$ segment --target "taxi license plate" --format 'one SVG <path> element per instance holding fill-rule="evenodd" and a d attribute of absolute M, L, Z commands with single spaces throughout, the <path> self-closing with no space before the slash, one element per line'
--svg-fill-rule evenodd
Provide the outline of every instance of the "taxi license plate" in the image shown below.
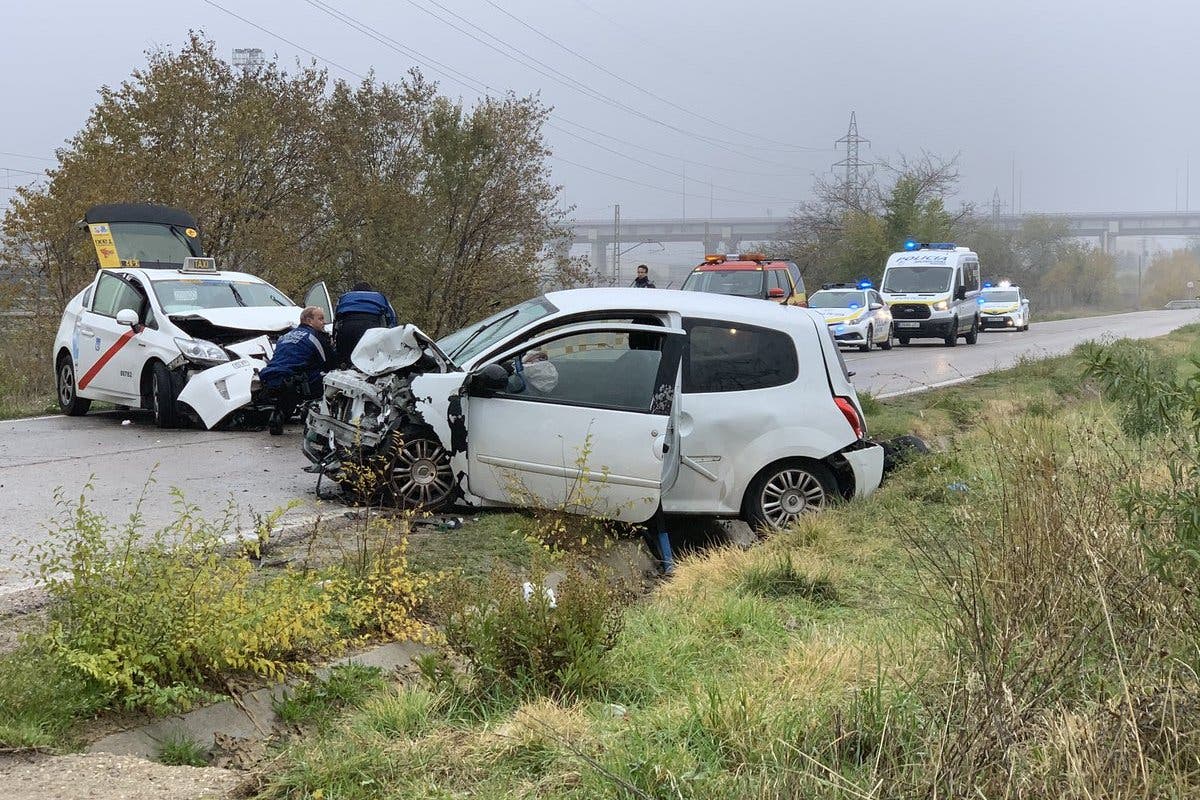
<path fill-rule="evenodd" d="M 920 323 L 916 322 L 911 322 L 901 321 L 896 323 L 898 327 L 905 328 L 915 328 L 919 327 Z"/>

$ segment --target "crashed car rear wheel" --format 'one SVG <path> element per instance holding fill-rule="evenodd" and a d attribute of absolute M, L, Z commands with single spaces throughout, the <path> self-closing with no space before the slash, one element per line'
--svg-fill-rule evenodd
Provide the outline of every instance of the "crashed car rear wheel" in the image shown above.
<path fill-rule="evenodd" d="M 450 454 L 435 436 L 426 432 L 408 429 L 401 432 L 388 467 L 387 482 L 394 502 L 400 507 L 437 511 L 449 503 L 452 497 L 454 485 Z"/>
<path fill-rule="evenodd" d="M 820 510 L 830 504 L 836 495 L 836 482 L 829 470 L 821 464 L 805 460 L 791 460 L 778 463 L 763 470 L 751 483 L 747 491 L 743 513 L 748 523 L 757 528 L 784 528 L 796 521 L 802 514 Z"/>

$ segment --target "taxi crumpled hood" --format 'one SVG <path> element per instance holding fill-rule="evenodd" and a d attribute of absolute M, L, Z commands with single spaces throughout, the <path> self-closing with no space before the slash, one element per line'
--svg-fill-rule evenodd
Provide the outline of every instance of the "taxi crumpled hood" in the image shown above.
<path fill-rule="evenodd" d="M 182 322 L 201 320 L 217 327 L 250 331 L 283 331 L 298 325 L 301 308 L 297 306 L 268 306 L 266 307 L 240 307 L 205 309 L 178 313 L 170 315 L 172 321 L 178 324 Z"/>

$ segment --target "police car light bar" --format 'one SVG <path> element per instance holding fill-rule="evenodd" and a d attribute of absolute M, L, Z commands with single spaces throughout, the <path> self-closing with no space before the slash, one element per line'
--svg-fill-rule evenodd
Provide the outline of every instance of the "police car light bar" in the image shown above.
<path fill-rule="evenodd" d="M 190 256 L 185 258 L 180 272 L 189 272 L 212 273 L 217 272 L 215 259 L 210 257 L 194 257 Z"/>
<path fill-rule="evenodd" d="M 954 250 L 957 245 L 951 242 L 940 242 L 924 243 L 920 242 L 913 237 L 909 237 L 904 241 L 903 246 L 905 251 L 913 251 L 921 249 L 948 250 Z"/>
<path fill-rule="evenodd" d="M 857 288 L 862 289 L 873 289 L 873 282 L 869 280 L 866 279 L 858 281 Z"/>

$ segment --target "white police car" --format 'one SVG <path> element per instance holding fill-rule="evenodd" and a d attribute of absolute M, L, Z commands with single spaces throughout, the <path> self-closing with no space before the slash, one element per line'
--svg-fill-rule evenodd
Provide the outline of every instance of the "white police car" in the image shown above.
<path fill-rule="evenodd" d="M 1030 322 L 1030 303 L 1020 287 L 1011 285 L 1008 281 L 1001 281 L 995 286 L 985 283 L 979 298 L 980 306 L 980 317 L 982 329 L 1004 329 L 1018 331 L 1028 331 Z"/>
<path fill-rule="evenodd" d="M 196 417 L 209 429 L 236 410 L 252 403 L 257 373 L 273 353 L 273 341 L 298 324 L 301 309 L 276 287 L 250 274 L 218 270 L 212 258 L 185 257 L 181 268 L 101 267 L 93 282 L 67 304 L 57 333 L 52 357 L 61 412 L 73 416 L 85 414 L 94 400 L 151 410 L 159 427 L 172 427 L 183 421 L 183 415 Z M 323 283 L 311 288 L 305 303 L 329 307 L 330 301 Z"/>
<path fill-rule="evenodd" d="M 808 297 L 809 307 L 821 315 L 829 326 L 830 332 L 839 344 L 857 345 L 862 352 L 868 352 L 878 345 L 881 349 L 888 350 L 892 348 L 893 330 L 892 316 L 882 297 L 868 280 L 857 283 L 839 283 L 825 284 L 821 290 Z"/>

